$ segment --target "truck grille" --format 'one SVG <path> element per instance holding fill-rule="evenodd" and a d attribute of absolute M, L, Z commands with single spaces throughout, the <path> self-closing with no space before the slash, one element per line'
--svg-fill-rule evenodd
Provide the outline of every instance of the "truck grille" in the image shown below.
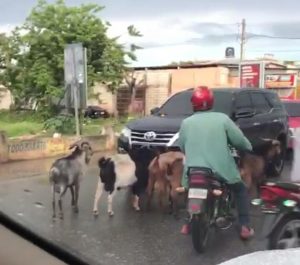
<path fill-rule="evenodd" d="M 131 134 L 131 144 L 140 145 L 164 145 L 168 144 L 173 137 L 174 137 L 175 133 L 166 132 L 162 132 L 156 133 L 155 132 L 156 136 L 153 140 L 146 140 L 144 136 L 148 131 L 132 131 Z"/>

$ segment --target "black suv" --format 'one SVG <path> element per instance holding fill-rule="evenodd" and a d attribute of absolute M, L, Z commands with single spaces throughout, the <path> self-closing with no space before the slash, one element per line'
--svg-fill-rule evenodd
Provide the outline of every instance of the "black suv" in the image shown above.
<path fill-rule="evenodd" d="M 239 127 L 250 141 L 254 147 L 258 143 L 257 139 L 261 138 L 278 139 L 282 143 L 282 147 L 284 151 L 286 150 L 288 133 L 288 117 L 286 111 L 277 94 L 266 89 L 221 89 L 212 89 L 215 98 L 213 110 L 227 114 Z M 193 113 L 192 107 L 190 101 L 193 89 L 189 89 L 184 91 L 177 93 L 170 97 L 161 107 L 152 109 L 151 115 L 131 122 L 124 128 L 118 140 L 118 148 L 120 152 L 125 150 L 130 153 L 142 147 L 157 148 L 165 149 L 167 147 L 177 149 L 178 132 L 183 119 L 189 116 Z M 284 160 L 284 155 L 271 167 L 279 174 L 283 168 Z"/>

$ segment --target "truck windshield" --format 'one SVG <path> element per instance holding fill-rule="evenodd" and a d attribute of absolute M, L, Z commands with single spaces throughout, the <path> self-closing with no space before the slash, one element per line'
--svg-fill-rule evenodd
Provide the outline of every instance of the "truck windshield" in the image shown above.
<path fill-rule="evenodd" d="M 162 105 L 158 114 L 160 115 L 175 116 L 188 116 L 194 113 L 193 112 L 193 111 L 190 100 L 191 99 L 192 91 L 188 91 L 176 94 L 173 96 Z M 213 110 L 217 112 L 221 112 L 230 115 L 231 111 L 232 94 L 224 91 L 214 91 L 214 105 Z"/>
<path fill-rule="evenodd" d="M 290 117 L 300 117 L 300 102 L 285 102 L 284 104 L 287 112 Z"/>

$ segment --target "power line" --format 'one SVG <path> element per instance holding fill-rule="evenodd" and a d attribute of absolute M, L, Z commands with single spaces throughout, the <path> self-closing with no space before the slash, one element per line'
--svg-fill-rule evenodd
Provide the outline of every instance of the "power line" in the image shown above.
<path fill-rule="evenodd" d="M 276 36 L 264 34 L 248 33 L 247 34 L 251 35 L 247 37 L 248 39 L 251 38 L 264 38 L 279 39 L 297 40 L 300 40 L 300 37 L 292 37 Z"/>

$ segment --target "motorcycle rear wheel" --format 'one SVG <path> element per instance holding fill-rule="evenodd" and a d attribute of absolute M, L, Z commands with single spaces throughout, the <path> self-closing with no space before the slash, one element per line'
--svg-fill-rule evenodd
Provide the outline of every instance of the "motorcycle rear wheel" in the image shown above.
<path fill-rule="evenodd" d="M 209 232 L 209 221 L 206 214 L 199 214 L 193 216 L 191 222 L 191 230 L 193 246 L 195 250 L 199 253 L 203 253 L 204 252 L 207 245 Z"/>

